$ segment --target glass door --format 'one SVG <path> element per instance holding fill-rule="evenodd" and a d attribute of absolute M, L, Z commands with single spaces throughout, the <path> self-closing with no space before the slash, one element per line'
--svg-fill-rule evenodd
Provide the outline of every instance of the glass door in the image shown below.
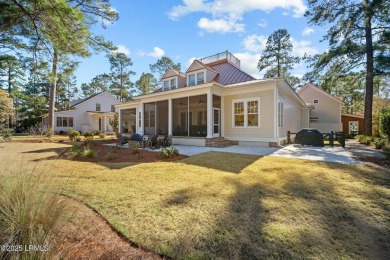
<path fill-rule="evenodd" d="M 213 108 L 213 136 L 216 137 L 220 137 L 220 109 L 218 108 Z"/>

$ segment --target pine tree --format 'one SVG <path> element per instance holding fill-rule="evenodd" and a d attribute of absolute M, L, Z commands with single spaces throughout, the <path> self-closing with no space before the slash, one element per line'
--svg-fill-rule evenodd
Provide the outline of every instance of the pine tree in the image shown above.
<path fill-rule="evenodd" d="M 136 87 L 141 93 L 142 94 L 147 94 L 152 92 L 155 91 L 158 84 L 156 79 L 153 74 L 149 73 L 142 73 L 141 77 L 140 78 L 136 83 Z"/>
<path fill-rule="evenodd" d="M 135 85 L 130 81 L 130 76 L 137 74 L 129 69 L 133 64 L 132 60 L 123 53 L 113 53 L 109 55 L 109 59 L 111 72 L 110 76 L 112 82 L 110 88 L 111 92 L 121 101 L 130 100 L 134 91 L 133 86 Z"/>
<path fill-rule="evenodd" d="M 161 83 L 161 79 L 162 77 L 165 73 L 168 68 L 171 68 L 176 70 L 179 71 L 181 70 L 181 64 L 179 63 L 175 64 L 172 60 L 171 58 L 164 56 L 162 57 L 155 62 L 157 63 L 151 64 L 149 65 L 151 72 L 155 74 L 157 78 L 159 83 Z"/>

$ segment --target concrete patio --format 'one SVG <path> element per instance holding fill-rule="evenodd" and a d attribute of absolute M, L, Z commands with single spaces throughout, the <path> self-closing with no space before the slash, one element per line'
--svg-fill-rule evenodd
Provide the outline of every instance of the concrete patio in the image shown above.
<path fill-rule="evenodd" d="M 352 154 L 347 150 L 341 147 L 332 147 L 328 146 L 322 147 L 304 146 L 294 144 L 279 148 L 275 148 L 255 146 L 243 146 L 237 145 L 223 148 L 211 147 L 188 146 L 182 145 L 173 145 L 182 155 L 193 156 L 202 153 L 212 151 L 230 153 L 247 154 L 251 155 L 270 156 L 300 159 L 318 161 L 330 162 L 348 164 L 358 164 L 360 162 L 353 158 Z M 146 148 L 146 150 L 157 152 L 161 151 L 161 149 L 152 149 Z M 127 145 L 124 145 L 123 148 L 127 148 Z M 116 144 L 108 144 L 112 146 Z"/>

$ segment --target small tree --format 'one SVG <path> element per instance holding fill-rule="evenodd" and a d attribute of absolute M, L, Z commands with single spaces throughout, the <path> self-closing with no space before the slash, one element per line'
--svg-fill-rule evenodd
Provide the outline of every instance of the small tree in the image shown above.
<path fill-rule="evenodd" d="M 386 135 L 390 141 L 390 107 L 386 107 L 388 108 L 383 109 L 380 116 L 380 128 L 382 133 Z"/>
<path fill-rule="evenodd" d="M 120 114 L 116 113 L 115 112 L 114 119 L 110 124 L 113 128 L 114 131 L 117 135 L 119 132 L 119 115 Z"/>

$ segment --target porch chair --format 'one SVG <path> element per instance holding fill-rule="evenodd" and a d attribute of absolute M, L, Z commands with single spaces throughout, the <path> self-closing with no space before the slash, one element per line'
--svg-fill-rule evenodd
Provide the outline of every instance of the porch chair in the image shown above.
<path fill-rule="evenodd" d="M 145 142 L 143 136 L 139 134 L 135 133 L 131 136 L 131 141 L 136 142 L 138 142 L 141 147 L 144 148 L 145 148 Z"/>
<path fill-rule="evenodd" d="M 161 146 L 160 145 L 158 141 L 158 135 L 156 135 L 152 137 L 149 142 L 149 146 L 153 149 L 157 149 Z"/>
<path fill-rule="evenodd" d="M 162 141 L 162 146 L 165 147 L 170 147 L 172 144 L 172 135 L 170 135 L 166 134 L 164 137 L 164 139 Z"/>

